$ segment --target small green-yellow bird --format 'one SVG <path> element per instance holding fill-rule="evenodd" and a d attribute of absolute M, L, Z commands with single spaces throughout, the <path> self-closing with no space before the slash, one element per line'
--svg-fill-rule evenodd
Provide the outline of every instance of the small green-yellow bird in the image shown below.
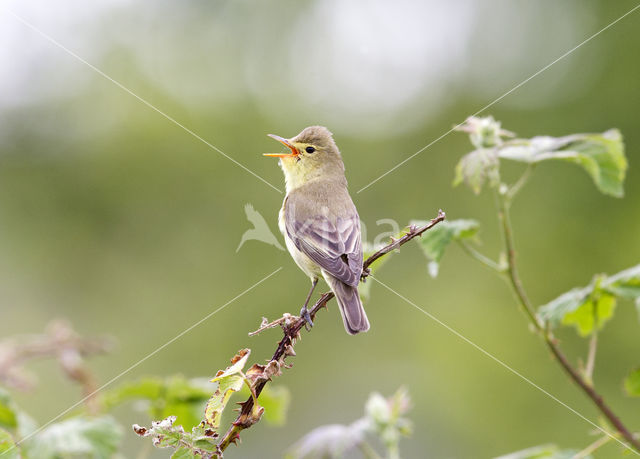
<path fill-rule="evenodd" d="M 330 131 L 323 126 L 312 126 L 306 128 L 295 137 L 288 139 L 268 134 L 290 149 L 290 153 L 269 153 L 264 155 L 280 158 L 280 165 L 284 172 L 286 185 L 286 196 L 279 214 L 279 227 L 284 236 L 287 248 L 297 264 L 311 279 L 312 285 L 300 314 L 312 326 L 307 307 L 320 275 L 324 278 L 336 297 L 346 330 L 350 334 L 367 331 L 370 325 L 357 290 L 363 269 L 363 258 L 359 215 L 348 192 L 344 165 L 339 151 Z"/>

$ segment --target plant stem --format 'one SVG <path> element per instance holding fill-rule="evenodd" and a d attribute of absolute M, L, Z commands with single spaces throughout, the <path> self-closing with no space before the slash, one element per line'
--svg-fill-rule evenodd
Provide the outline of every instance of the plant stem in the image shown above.
<path fill-rule="evenodd" d="M 585 448 L 574 455 L 571 459 L 582 459 L 588 456 L 607 443 L 613 439 L 607 435 L 600 438 Z"/>
<path fill-rule="evenodd" d="M 593 374 L 595 366 L 596 355 L 597 349 L 598 337 L 597 324 L 592 333 L 589 343 L 589 350 L 587 360 L 585 367 L 585 377 L 590 384 L 593 384 Z"/>
<path fill-rule="evenodd" d="M 513 185 L 508 188 L 507 197 L 510 203 L 515 196 L 527 182 L 531 175 L 535 166 L 534 164 L 529 164 L 522 175 L 520 177 Z"/>
<path fill-rule="evenodd" d="M 551 331 L 538 318 L 520 280 L 516 262 L 516 254 L 509 212 L 510 203 L 508 194 L 497 192 L 496 197 L 498 205 L 498 216 L 502 229 L 504 244 L 507 252 L 508 268 L 507 272 L 510 283 L 520 306 L 538 334 L 542 337 L 552 354 L 568 375 L 589 398 L 635 451 L 640 452 L 640 441 L 632 434 L 604 401 L 602 396 L 596 392 L 593 386 L 574 368 L 560 349 Z"/>
<path fill-rule="evenodd" d="M 522 310 L 535 328 L 537 332 L 544 332 L 544 327 L 541 321 L 536 315 L 523 287 L 519 275 L 516 262 L 516 254 L 512 228 L 510 220 L 510 215 L 509 211 L 510 203 L 508 198 L 504 193 L 496 192 L 496 198 L 498 205 L 498 217 L 502 230 L 502 235 L 507 255 L 507 274 L 514 293 Z"/>
<path fill-rule="evenodd" d="M 370 459 L 382 459 L 382 457 L 365 441 L 363 441 L 358 444 L 359 448 L 363 454 L 365 458 Z"/>
<path fill-rule="evenodd" d="M 491 259 L 481 253 L 464 241 L 458 241 L 459 244 L 466 253 L 470 256 L 489 268 L 501 274 L 504 273 L 504 269 L 497 263 Z"/>

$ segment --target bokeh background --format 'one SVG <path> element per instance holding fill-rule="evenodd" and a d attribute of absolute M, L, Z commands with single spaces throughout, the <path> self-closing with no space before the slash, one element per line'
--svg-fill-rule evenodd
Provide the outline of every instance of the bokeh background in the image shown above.
<path fill-rule="evenodd" d="M 633 1 L 482 1 L 427 2 L 251 1 L 8 0 L 2 4 L 280 189 L 284 183 L 276 161 L 260 155 L 278 148 L 266 133 L 292 136 L 308 124 L 324 124 L 332 130 L 343 153 L 352 194 L 370 236 L 390 229 L 375 222 L 386 217 L 400 222 L 430 218 L 442 207 L 450 218 L 476 218 L 482 222 L 482 249 L 495 258 L 501 246 L 491 196 L 451 186 L 454 165 L 471 147 L 465 135 L 454 132 L 361 193 L 356 191 L 635 6 Z M 280 266 L 283 270 L 124 376 L 125 380 L 144 375 L 212 376 L 240 347 L 251 347 L 256 361 L 270 356 L 279 332 L 248 338 L 261 319 L 298 311 L 309 284 L 285 251 L 251 240 L 236 252 L 242 233 L 251 227 L 243 208 L 250 202 L 277 233 L 277 212 L 284 197 L 4 11 L 0 16 L 0 336 L 39 331 L 53 318 L 68 317 L 82 334 L 115 336 L 119 348 L 90 364 L 102 381 L 107 381 Z M 299 343 L 293 369 L 276 382 L 290 388 L 293 401 L 286 427 L 257 426 L 244 434 L 242 447 L 229 449 L 228 457 L 279 457 L 300 435 L 321 424 L 356 420 L 370 391 L 388 394 L 404 384 L 412 394 L 415 434 L 402 444 L 405 457 L 469 458 L 489 457 L 547 442 L 580 449 L 592 441 L 592 427 L 381 287 L 374 285 L 367 309 L 373 329 L 360 337 L 347 336 L 335 306 L 319 315 L 316 328 Z M 514 205 L 514 224 L 523 280 L 535 304 L 542 304 L 574 286 L 587 284 L 594 273 L 619 271 L 640 261 L 640 132 L 637 125 L 640 96 L 640 11 L 636 11 L 491 107 L 487 112 L 523 137 L 621 129 L 630 165 L 623 200 L 602 196 L 582 169 L 563 163 L 541 165 Z M 598 414 L 552 361 L 515 306 L 507 285 L 454 247 L 446 254 L 438 279 L 431 279 L 419 247 L 411 244 L 379 270 L 379 278 L 588 417 L 597 421 Z M 623 302 L 602 334 L 595 378 L 613 407 L 636 429 L 640 428 L 640 404 L 622 395 L 621 378 L 640 361 L 639 322 L 634 306 Z M 32 365 L 41 378 L 38 392 L 17 395 L 18 402 L 43 423 L 81 398 L 78 388 L 69 384 L 51 362 Z M 573 359 L 585 355 L 586 346 L 571 329 L 559 334 Z M 124 408 L 117 413 L 124 425 L 149 422 L 143 415 Z M 124 453 L 132 458 L 146 441 L 126 433 Z M 617 447 L 609 446 L 599 457 L 617 455 Z"/>

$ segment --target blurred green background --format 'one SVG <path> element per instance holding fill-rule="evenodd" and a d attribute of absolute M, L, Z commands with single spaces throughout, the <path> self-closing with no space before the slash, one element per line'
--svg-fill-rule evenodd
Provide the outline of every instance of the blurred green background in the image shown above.
<path fill-rule="evenodd" d="M 501 245 L 490 193 L 475 197 L 466 187 L 451 188 L 454 164 L 472 148 L 464 134 L 452 133 L 359 194 L 355 192 L 636 5 L 634 1 L 576 1 L 393 2 L 285 1 L 39 1 L 3 3 L 29 22 L 277 187 L 285 188 L 277 162 L 260 154 L 279 148 L 266 134 L 292 136 L 311 123 L 329 126 L 342 150 L 352 194 L 370 236 L 390 229 L 375 223 L 385 217 L 400 222 L 431 218 L 442 207 L 450 218 L 476 218 L 482 222 L 482 250 L 495 257 Z M 277 233 L 277 213 L 284 197 L 8 14 L 0 15 L 0 337 L 41 330 L 52 318 L 67 317 L 82 334 L 112 334 L 120 344 L 114 353 L 91 361 L 101 382 L 116 375 L 277 268 L 283 270 L 124 376 L 125 380 L 146 374 L 212 376 L 240 347 L 252 347 L 255 361 L 270 357 L 279 332 L 248 338 L 262 318 L 298 311 L 309 284 L 286 252 L 252 240 L 235 253 L 242 234 L 251 227 L 243 209 L 250 202 Z M 580 449 L 592 441 L 592 427 L 381 287 L 374 285 L 367 309 L 372 326 L 370 333 L 351 338 L 344 331 L 335 304 L 318 316 L 316 327 L 298 344 L 294 367 L 276 382 L 290 387 L 293 402 L 286 427 L 257 426 L 243 434 L 243 446 L 228 450 L 228 457 L 278 457 L 303 434 L 319 424 L 354 421 L 371 390 L 389 394 L 404 383 L 412 394 L 415 434 L 402 445 L 406 457 L 468 458 L 488 457 L 547 442 Z M 636 11 L 491 107 L 487 112 L 523 137 L 621 129 L 630 165 L 623 200 L 602 196 L 582 169 L 568 164 L 542 164 L 513 207 L 514 224 L 523 280 L 535 304 L 542 304 L 574 286 L 587 284 L 594 273 L 619 271 L 640 261 L 640 135 L 637 112 L 640 102 L 640 11 Z M 454 247 L 445 256 L 438 279 L 428 278 L 425 258 L 412 243 L 380 269 L 379 278 L 594 421 L 598 414 L 552 361 L 515 306 L 507 285 Z M 624 302 L 602 334 L 595 379 L 612 406 L 635 429 L 640 428 L 640 404 L 622 395 L 621 378 L 640 361 L 637 311 Z M 52 362 L 32 365 L 40 377 L 40 391 L 17 395 L 17 401 L 43 423 L 77 401 L 81 394 L 63 378 Z M 585 354 L 586 345 L 571 329 L 559 334 L 573 359 Z M 123 451 L 130 458 L 147 442 L 127 432 Z M 149 423 L 144 415 L 122 408 L 117 414 L 124 424 Z M 603 449 L 600 458 L 617 454 L 613 445 Z"/>

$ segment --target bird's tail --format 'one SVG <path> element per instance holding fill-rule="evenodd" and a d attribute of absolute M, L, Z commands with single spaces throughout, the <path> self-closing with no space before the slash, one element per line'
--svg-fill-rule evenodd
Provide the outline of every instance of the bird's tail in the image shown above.
<path fill-rule="evenodd" d="M 346 330 L 349 334 L 354 335 L 360 332 L 365 332 L 369 330 L 370 326 L 369 322 L 358 293 L 357 287 L 350 286 L 330 275 L 324 275 L 325 279 L 336 297 Z"/>

